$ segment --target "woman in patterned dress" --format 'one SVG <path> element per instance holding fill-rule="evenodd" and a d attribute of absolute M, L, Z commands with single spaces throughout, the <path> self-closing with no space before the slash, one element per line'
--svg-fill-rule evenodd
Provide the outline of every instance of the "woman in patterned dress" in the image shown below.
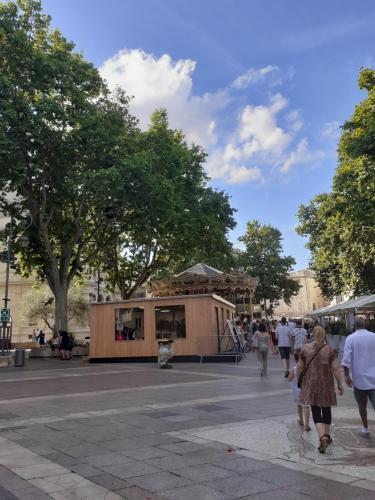
<path fill-rule="evenodd" d="M 337 380 L 338 392 L 341 396 L 343 392 L 339 367 L 336 361 L 337 357 L 337 353 L 326 341 L 326 331 L 320 326 L 316 326 L 313 330 L 313 342 L 302 347 L 298 366 L 297 375 L 304 372 L 300 396 L 300 404 L 305 405 L 310 405 L 314 422 L 319 436 L 320 443 L 318 448 L 321 453 L 324 453 L 327 447 L 332 441 L 330 434 L 330 427 L 332 419 L 331 406 L 337 406 L 335 390 L 334 378 Z"/>

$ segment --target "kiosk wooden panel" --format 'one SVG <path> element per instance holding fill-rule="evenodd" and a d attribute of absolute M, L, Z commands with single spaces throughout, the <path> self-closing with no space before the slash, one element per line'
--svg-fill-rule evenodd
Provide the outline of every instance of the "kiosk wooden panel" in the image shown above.
<path fill-rule="evenodd" d="M 186 338 L 174 338 L 174 351 L 176 357 L 187 357 L 200 355 L 197 351 L 197 343 L 199 338 L 208 337 L 213 340 L 218 334 L 223 334 L 226 320 L 233 317 L 235 306 L 231 303 L 215 295 L 193 295 L 187 296 L 162 297 L 150 299 L 134 299 L 118 302 L 93 303 L 91 307 L 90 334 L 90 361 L 109 359 L 116 360 L 155 358 L 158 354 L 156 334 L 155 308 L 164 308 L 176 306 L 185 306 L 185 316 Z M 116 309 L 143 308 L 143 339 L 138 338 L 134 340 L 115 340 L 115 333 Z M 215 354 L 217 344 L 213 341 L 211 349 L 207 354 Z M 224 321 L 220 320 L 222 315 Z M 217 323 L 219 318 L 219 327 Z"/>

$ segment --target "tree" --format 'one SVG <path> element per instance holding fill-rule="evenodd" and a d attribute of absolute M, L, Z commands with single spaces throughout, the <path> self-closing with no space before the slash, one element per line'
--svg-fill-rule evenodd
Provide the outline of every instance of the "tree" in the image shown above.
<path fill-rule="evenodd" d="M 255 292 L 255 300 L 263 301 L 265 308 L 268 300 L 270 304 L 270 310 L 281 298 L 289 305 L 291 297 L 297 294 L 300 287 L 298 283 L 289 277 L 289 275 L 295 262 L 294 257 L 282 255 L 282 236 L 280 231 L 271 225 L 262 225 L 258 220 L 253 220 L 247 223 L 246 230 L 246 234 L 238 239 L 245 245 L 245 249 L 239 257 L 239 263 L 250 275 L 259 277 L 259 283 Z"/>
<path fill-rule="evenodd" d="M 375 293 L 375 139 L 375 71 L 370 69 L 361 69 L 359 76 L 359 88 L 367 91 L 367 96 L 355 109 L 350 119 L 344 123 L 338 147 L 338 163 L 333 179 L 332 192 L 318 195 L 306 206 L 301 206 L 298 213 L 299 220 L 298 233 L 308 237 L 307 247 L 311 250 L 311 267 L 315 272 L 323 294 L 328 298 L 351 291 L 355 295 L 360 294 Z"/>
<path fill-rule="evenodd" d="M 138 167 L 134 173 L 133 184 L 139 195 L 134 201 L 133 210 L 134 221 L 122 234 L 117 237 L 116 244 L 107 246 L 98 257 L 113 289 L 119 288 L 123 299 L 127 299 L 149 278 L 156 275 L 161 276 L 202 260 L 212 265 L 225 262 L 229 258 L 231 246 L 227 238 L 228 231 L 234 227 L 233 210 L 230 205 L 228 196 L 207 186 L 207 178 L 204 172 L 205 154 L 199 146 L 187 144 L 182 132 L 169 129 L 167 112 L 161 108 L 152 115 L 150 129 L 142 135 L 135 160 Z"/>
<path fill-rule="evenodd" d="M 19 258 L 19 272 L 26 275 L 35 270 L 39 278 L 48 282 L 55 299 L 56 327 L 67 330 L 67 294 L 74 277 L 81 273 L 84 267 L 96 258 L 98 248 L 93 242 L 100 242 L 101 248 L 111 242 L 117 231 L 122 232 L 127 216 L 132 211 L 131 188 L 133 165 L 131 159 L 137 134 L 136 121 L 128 112 L 128 98 L 123 94 L 110 95 L 97 70 L 74 50 L 74 45 L 66 40 L 57 30 L 51 30 L 49 17 L 42 14 L 40 0 L 20 0 L 0 4 L 0 208 L 14 217 L 15 223 L 13 247 Z M 26 231 L 29 241 L 26 249 L 20 246 L 17 239 L 22 231 L 23 221 L 29 215 L 33 224 Z M 114 213 L 117 221 L 108 232 L 108 220 Z"/>
<path fill-rule="evenodd" d="M 48 287 L 40 287 L 32 289 L 25 297 L 23 313 L 30 323 L 44 322 L 51 331 L 55 332 L 55 315 L 54 298 Z M 89 303 L 84 296 L 81 287 L 74 285 L 68 290 L 67 307 L 67 315 L 68 321 L 74 320 L 79 323 L 83 323 L 88 321 L 89 307 Z"/>

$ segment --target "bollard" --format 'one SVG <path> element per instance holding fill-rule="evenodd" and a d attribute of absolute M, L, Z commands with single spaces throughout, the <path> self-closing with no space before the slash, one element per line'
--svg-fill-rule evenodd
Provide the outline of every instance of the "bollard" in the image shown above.
<path fill-rule="evenodd" d="M 15 351 L 15 355 L 14 366 L 17 367 L 23 367 L 25 364 L 25 349 L 16 349 Z"/>

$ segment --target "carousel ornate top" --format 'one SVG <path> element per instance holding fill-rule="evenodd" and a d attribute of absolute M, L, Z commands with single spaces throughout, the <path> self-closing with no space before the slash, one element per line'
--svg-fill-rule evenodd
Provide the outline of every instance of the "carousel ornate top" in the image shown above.
<path fill-rule="evenodd" d="M 258 284 L 259 278 L 253 277 L 240 270 L 233 270 L 229 273 L 220 271 L 205 264 L 199 263 L 177 275 L 156 281 L 150 282 L 150 291 L 152 295 L 156 297 L 180 295 L 205 294 L 215 294 L 232 301 L 236 295 L 242 294 L 253 294 Z"/>

